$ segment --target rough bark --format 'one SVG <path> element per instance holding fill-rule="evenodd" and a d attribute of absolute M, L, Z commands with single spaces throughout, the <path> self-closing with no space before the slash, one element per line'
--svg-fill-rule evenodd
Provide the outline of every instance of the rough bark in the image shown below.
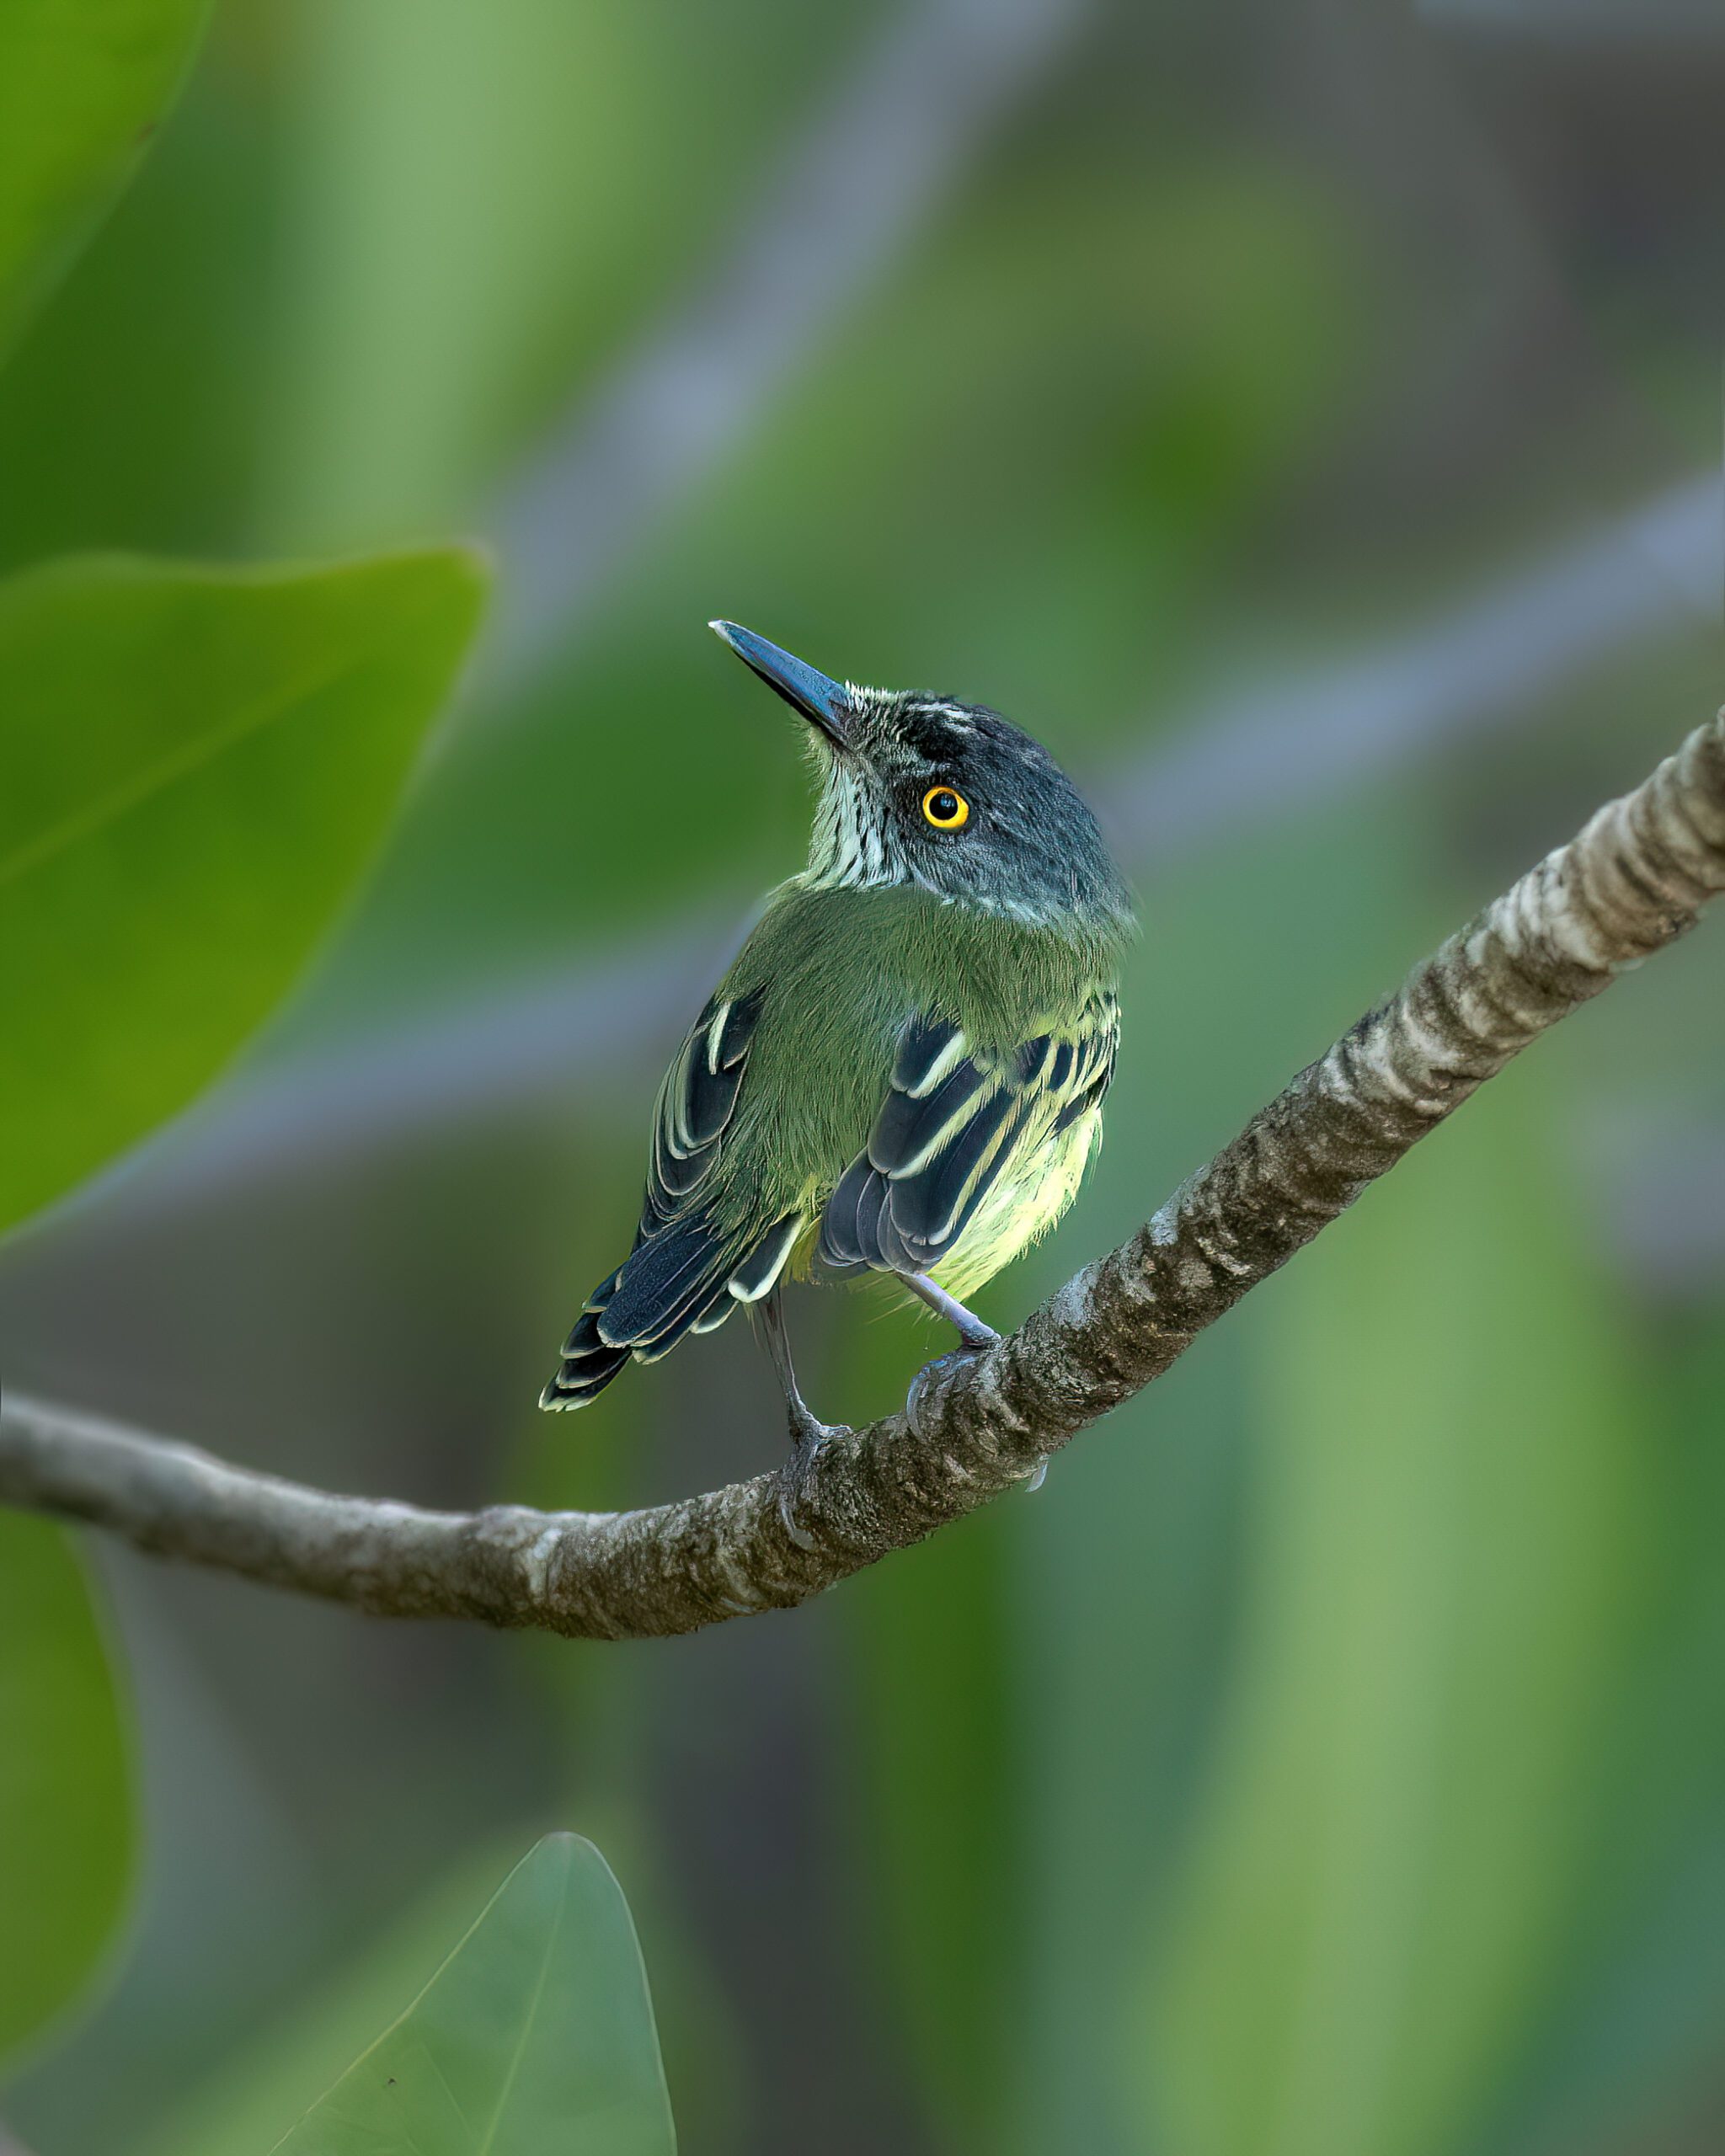
<path fill-rule="evenodd" d="M 827 1443 L 795 1484 L 778 1472 L 644 1512 L 547 1514 L 511 1507 L 457 1515 L 308 1489 L 47 1404 L 14 1397 L 0 1403 L 0 1501 L 106 1527 L 147 1550 L 398 1616 L 452 1616 L 601 1639 L 676 1634 L 733 1616 L 794 1605 L 1022 1482 L 1087 1425 L 1167 1370 L 1192 1340 L 1301 1247 L 1475 1090 L 1546 1028 L 1692 926 L 1706 900 L 1725 889 L 1725 714 L 1416 968 L 1402 988 L 1300 1074 L 1129 1241 L 1077 1273 L 1012 1336 L 981 1355 L 932 1366 L 900 1412 Z"/>

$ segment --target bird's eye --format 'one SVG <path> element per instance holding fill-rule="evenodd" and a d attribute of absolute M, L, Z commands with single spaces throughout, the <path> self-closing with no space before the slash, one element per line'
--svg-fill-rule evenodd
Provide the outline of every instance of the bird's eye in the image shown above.
<path fill-rule="evenodd" d="M 927 792 L 922 801 L 922 812 L 927 820 L 937 829 L 949 831 L 959 829 L 968 820 L 970 812 L 969 804 L 964 798 L 949 787 L 937 786 Z"/>

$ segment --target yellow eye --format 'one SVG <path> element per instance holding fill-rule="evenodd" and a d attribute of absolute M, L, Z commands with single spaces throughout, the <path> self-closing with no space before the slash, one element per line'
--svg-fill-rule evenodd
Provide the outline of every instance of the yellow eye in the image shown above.
<path fill-rule="evenodd" d="M 926 819 L 936 828 L 943 830 L 956 830 L 968 821 L 970 812 L 969 804 L 964 798 L 949 787 L 936 786 L 925 793 L 921 806 Z"/>

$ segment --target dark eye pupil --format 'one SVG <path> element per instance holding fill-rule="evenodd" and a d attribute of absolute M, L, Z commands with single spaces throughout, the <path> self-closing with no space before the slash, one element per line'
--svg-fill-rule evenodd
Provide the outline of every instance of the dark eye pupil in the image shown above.
<path fill-rule="evenodd" d="M 934 795 L 931 806 L 937 819 L 949 820 L 958 814 L 959 805 L 956 796 L 949 791 L 943 790 Z"/>

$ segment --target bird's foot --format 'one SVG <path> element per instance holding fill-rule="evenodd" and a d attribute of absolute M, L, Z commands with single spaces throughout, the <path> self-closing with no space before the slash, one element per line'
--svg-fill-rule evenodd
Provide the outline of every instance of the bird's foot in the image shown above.
<path fill-rule="evenodd" d="M 956 1328 L 963 1348 L 974 1353 L 997 1343 L 1001 1336 L 927 1274 L 901 1274 L 902 1283 L 923 1304 Z"/>
<path fill-rule="evenodd" d="M 962 1342 L 959 1346 L 927 1364 L 912 1381 L 906 1402 L 906 1417 L 915 1435 L 922 1437 L 920 1417 L 931 1386 L 937 1386 L 949 1372 L 972 1362 L 999 1342 L 1000 1336 L 984 1327 L 986 1337 Z"/>
<path fill-rule="evenodd" d="M 846 1433 L 842 1426 L 828 1426 L 820 1422 L 799 1399 L 789 1406 L 788 1421 L 793 1449 L 779 1471 L 777 1500 L 780 1518 L 788 1536 L 799 1548 L 808 1551 L 816 1547 L 816 1541 L 799 1525 L 795 1513 L 817 1454 L 828 1439 Z"/>
<path fill-rule="evenodd" d="M 959 1325 L 960 1352 L 971 1354 L 979 1353 L 1000 1343 L 1002 1335 L 972 1315 L 967 1313 L 967 1322 Z"/>

